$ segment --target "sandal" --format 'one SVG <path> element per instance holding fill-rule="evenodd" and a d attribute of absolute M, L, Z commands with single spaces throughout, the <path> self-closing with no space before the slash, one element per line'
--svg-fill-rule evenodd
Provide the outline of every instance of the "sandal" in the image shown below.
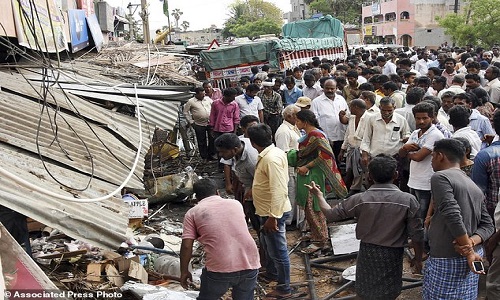
<path fill-rule="evenodd" d="M 302 253 L 307 254 L 311 254 L 318 251 L 323 249 L 323 247 L 318 245 L 314 243 L 313 243 L 308 246 L 302 249 L 301 252 Z"/>
<path fill-rule="evenodd" d="M 277 278 L 270 277 L 270 276 L 265 273 L 260 273 L 258 276 L 258 281 L 263 283 L 268 284 L 274 281 L 275 283 L 277 280 Z"/>

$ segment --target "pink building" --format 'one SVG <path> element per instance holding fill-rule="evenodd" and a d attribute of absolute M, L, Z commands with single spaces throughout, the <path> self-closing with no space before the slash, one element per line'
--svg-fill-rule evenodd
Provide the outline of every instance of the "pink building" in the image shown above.
<path fill-rule="evenodd" d="M 460 4 L 464 1 L 460 0 L 455 8 L 455 0 L 375 0 L 373 1 L 365 1 L 362 8 L 362 21 L 364 40 L 365 44 L 395 44 L 407 46 L 438 46 L 446 41 L 450 43 L 450 38 L 445 35 L 443 29 L 439 27 L 436 21 L 436 17 L 442 17 L 456 9 L 460 10 Z"/>

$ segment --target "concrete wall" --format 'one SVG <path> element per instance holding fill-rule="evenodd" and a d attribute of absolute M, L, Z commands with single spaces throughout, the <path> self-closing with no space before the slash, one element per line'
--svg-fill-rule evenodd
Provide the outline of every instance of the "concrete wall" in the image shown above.
<path fill-rule="evenodd" d="M 451 38 L 444 34 L 444 29 L 438 27 L 433 29 L 419 28 L 415 29 L 414 46 L 422 47 L 427 46 L 432 48 L 436 48 L 445 42 L 448 42 L 448 46 L 452 44 Z M 427 31 L 430 30 L 430 32 Z"/>

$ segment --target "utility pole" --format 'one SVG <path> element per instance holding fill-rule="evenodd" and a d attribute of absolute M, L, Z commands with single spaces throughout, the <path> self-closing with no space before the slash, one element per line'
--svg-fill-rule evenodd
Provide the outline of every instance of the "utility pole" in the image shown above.
<path fill-rule="evenodd" d="M 129 39 L 132 40 L 136 40 L 136 34 L 135 29 L 136 21 L 135 21 L 133 16 L 135 13 L 139 5 L 140 4 L 135 4 L 129 3 L 127 7 L 129 10 L 129 12 L 128 19 L 130 23 L 129 26 L 130 27 L 129 34 Z M 132 11 L 132 8 L 135 7 L 134 11 Z"/>
<path fill-rule="evenodd" d="M 149 27 L 149 20 L 148 5 L 146 0 L 141 0 L 141 17 L 143 21 L 143 30 L 144 44 L 149 44 L 151 41 Z"/>

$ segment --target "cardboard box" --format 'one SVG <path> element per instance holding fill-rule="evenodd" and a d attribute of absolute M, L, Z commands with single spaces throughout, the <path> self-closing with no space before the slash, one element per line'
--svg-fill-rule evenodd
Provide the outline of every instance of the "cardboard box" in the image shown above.
<path fill-rule="evenodd" d="M 104 269 L 105 265 L 106 264 L 100 263 L 90 263 L 87 267 L 87 279 L 88 281 L 97 282 L 101 282 L 103 281 L 103 277 L 101 275 Z"/>
<path fill-rule="evenodd" d="M 142 265 L 138 262 L 131 260 L 130 262 L 130 266 L 128 274 L 129 277 L 140 280 L 141 283 L 146 284 L 148 283 L 148 274 L 147 272 Z"/>

